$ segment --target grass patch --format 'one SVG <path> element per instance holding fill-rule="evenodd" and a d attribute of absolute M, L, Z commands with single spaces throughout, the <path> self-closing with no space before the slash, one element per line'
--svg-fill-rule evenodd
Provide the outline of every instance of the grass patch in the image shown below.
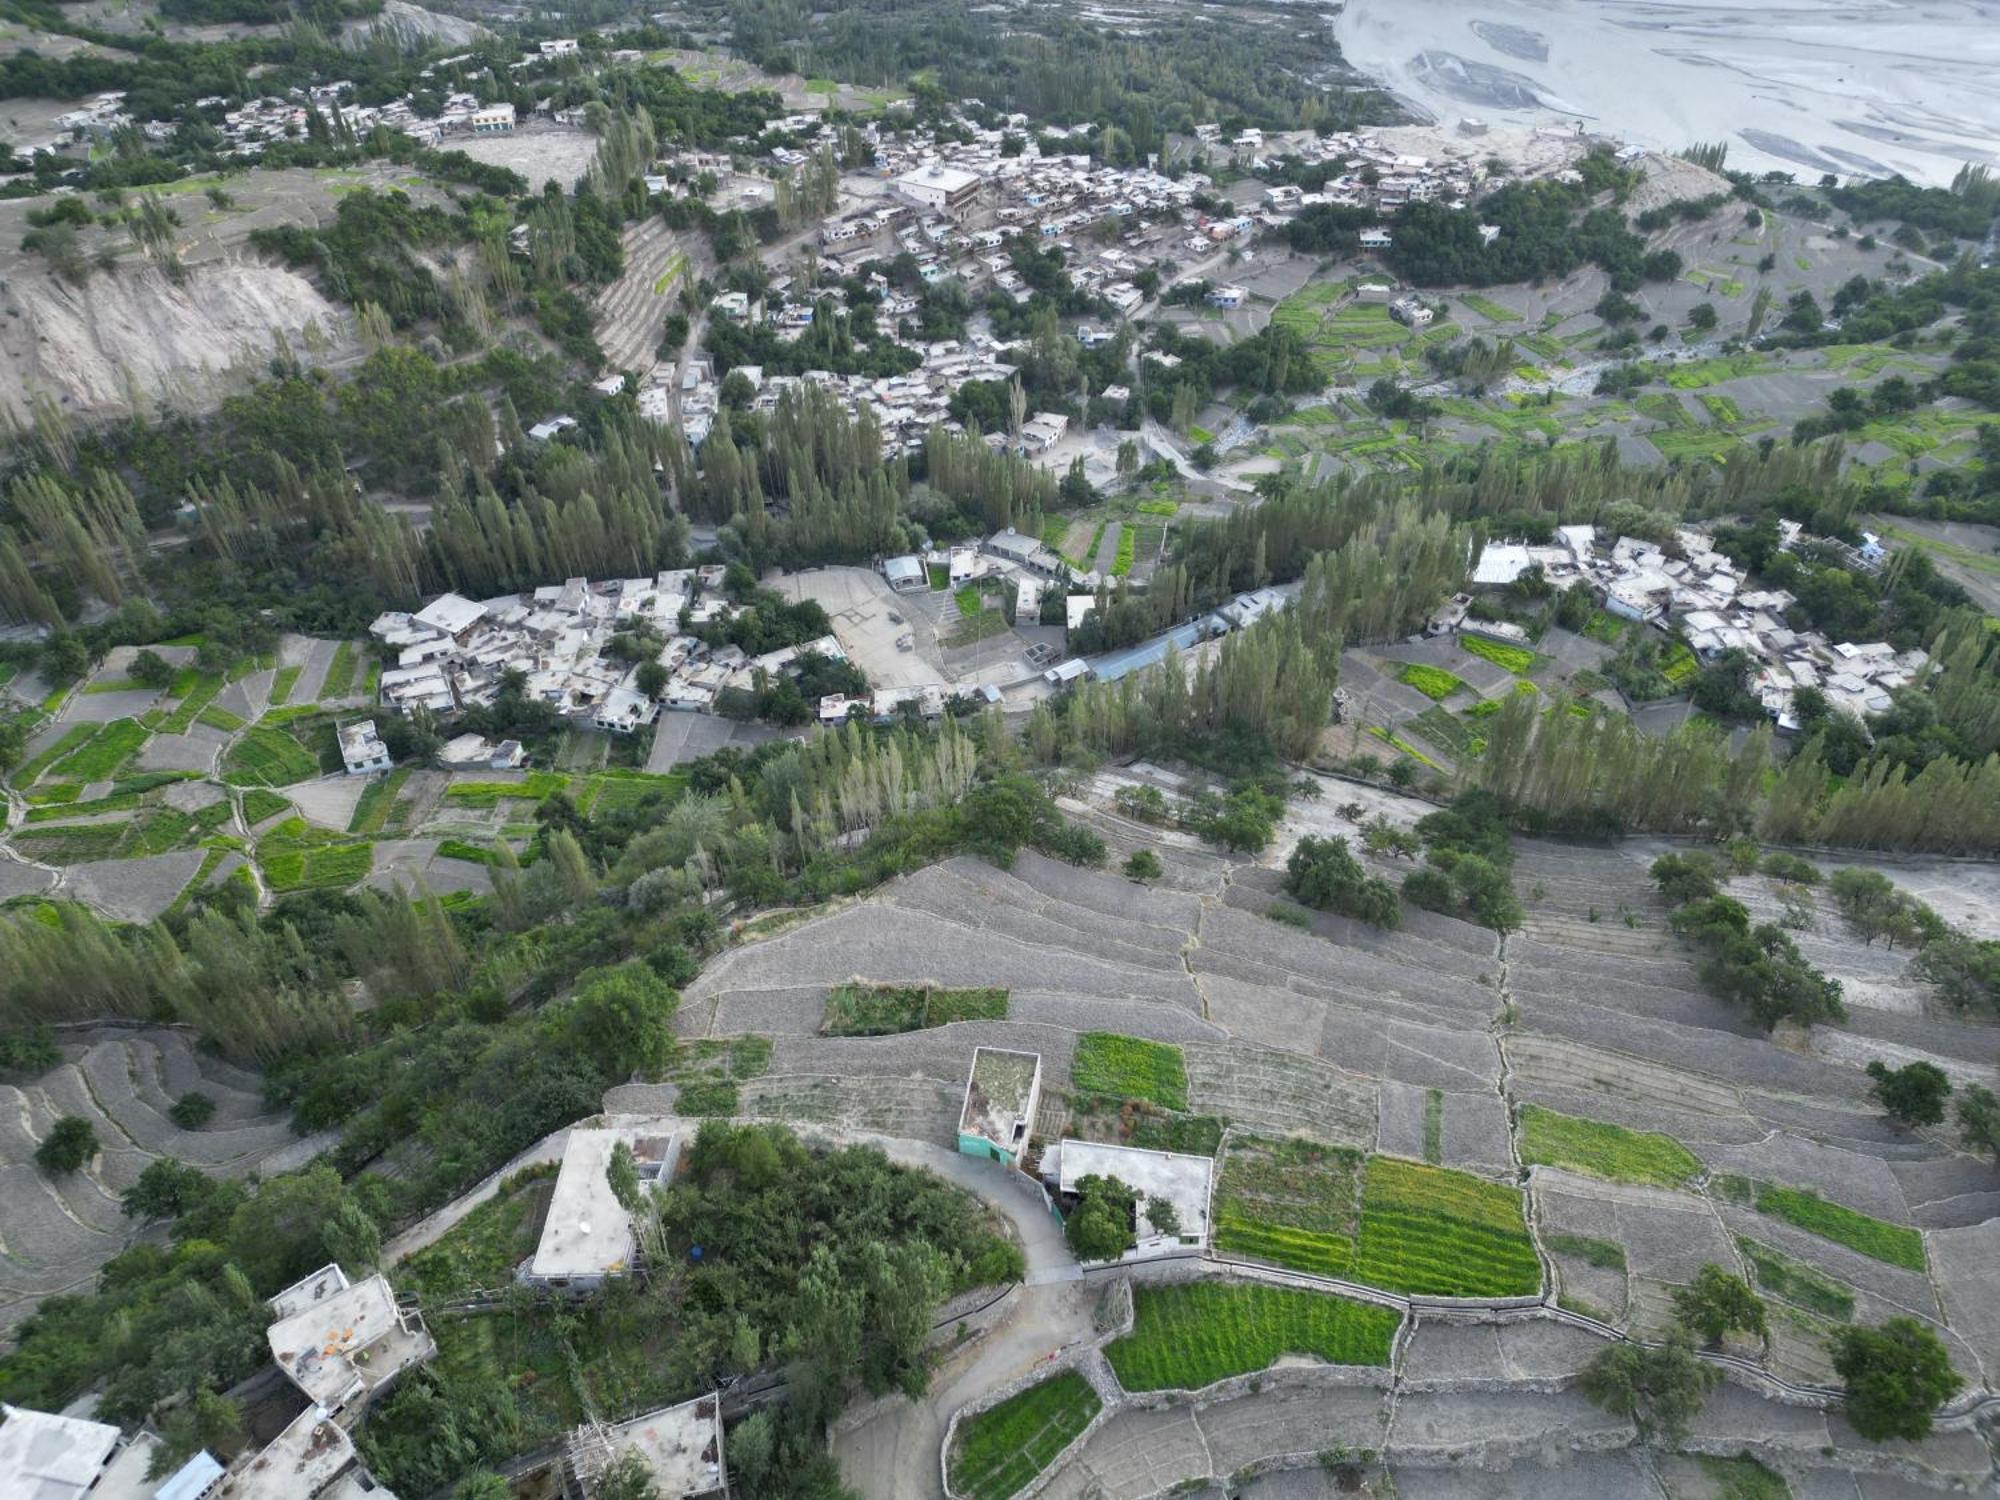
<path fill-rule="evenodd" d="M 1757 1211 L 1885 1263 L 1921 1273 L 1926 1272 L 1926 1261 L 1921 1233 L 1912 1228 L 1888 1223 L 1827 1200 L 1813 1192 L 1761 1182 L 1752 1182 L 1751 1202 Z M 1726 1196 L 1740 1191 L 1741 1179 L 1728 1179 L 1726 1187 L 1719 1183 Z"/>
<path fill-rule="evenodd" d="M 436 1242 L 406 1259 L 393 1273 L 398 1291 L 413 1291 L 425 1298 L 440 1298 L 511 1285 L 514 1268 L 536 1249 L 543 1210 L 553 1189 L 554 1163 L 534 1166 L 504 1183 L 496 1196 L 477 1206 Z"/>
<path fill-rule="evenodd" d="M 1535 654 L 1530 648 L 1493 640 L 1478 635 L 1462 634 L 1458 638 L 1458 645 L 1469 653 L 1517 675 L 1524 675 L 1535 663 Z"/>
<path fill-rule="evenodd" d="M 833 988 L 827 997 L 822 1034 L 838 1036 L 880 1036 L 930 1028 L 966 1020 L 1004 1020 L 1009 992 L 1003 988 L 954 989 L 849 983 Z"/>
<path fill-rule="evenodd" d="M 1214 1243 L 1218 1249 L 1248 1255 L 1295 1269 L 1327 1275 L 1346 1275 L 1352 1265 L 1357 1191 L 1361 1159 L 1358 1153 L 1295 1138 L 1279 1140 L 1240 1135 L 1230 1141 L 1216 1189 Z"/>
<path fill-rule="evenodd" d="M 1170 499 L 1153 499 L 1140 502 L 1136 507 L 1137 514 L 1170 518 L 1177 514 L 1180 502 Z"/>
<path fill-rule="evenodd" d="M 1699 672 L 1699 661 L 1684 642 L 1675 640 L 1670 645 L 1661 662 L 1660 670 L 1662 675 L 1669 683 L 1678 688 L 1692 681 Z"/>
<path fill-rule="evenodd" d="M 1442 1089 L 1433 1088 L 1426 1090 L 1423 1155 L 1426 1162 L 1433 1165 L 1442 1164 L 1442 1134 L 1444 1099 Z"/>
<path fill-rule="evenodd" d="M 114 794 L 97 799 L 30 807 L 25 815 L 29 824 L 82 818 L 137 809 L 140 805 L 140 797 L 136 794 Z"/>
<path fill-rule="evenodd" d="M 269 701 L 272 706 L 288 704 L 303 670 L 303 666 L 289 666 L 278 670 L 275 675 Z"/>
<path fill-rule="evenodd" d="M 1542 1236 L 1542 1245 L 1553 1254 L 1567 1255 L 1580 1260 L 1595 1268 L 1625 1270 L 1627 1262 L 1624 1248 L 1615 1242 L 1580 1235 L 1560 1234 L 1546 1234 Z"/>
<path fill-rule="evenodd" d="M 1080 1374 L 1068 1369 L 960 1422 L 948 1463 L 952 1490 L 970 1500 L 1008 1500 L 1035 1479 L 1091 1422 L 1102 1408 L 1101 1398 Z"/>
<path fill-rule="evenodd" d="M 195 673 L 186 682 L 184 692 L 180 680 L 175 683 L 177 703 L 169 713 L 151 709 L 140 721 L 158 733 L 183 734 L 198 720 L 207 721 L 210 713 L 222 714 L 226 712 L 213 707 L 213 701 L 225 684 L 225 678 L 219 673 Z"/>
<path fill-rule="evenodd" d="M 198 716 L 198 721 L 203 724 L 230 734 L 242 729 L 246 721 L 233 713 L 218 706 L 212 704 L 202 710 Z"/>
<path fill-rule="evenodd" d="M 1227 1378 L 1266 1369 L 1283 1354 L 1313 1356 L 1330 1365 L 1387 1366 L 1400 1317 L 1392 1310 L 1328 1294 L 1256 1284 L 1200 1283 L 1134 1287 L 1134 1332 L 1109 1344 L 1104 1353 L 1127 1391 L 1196 1390 Z"/>
<path fill-rule="evenodd" d="M 353 834 L 372 835 L 382 832 L 396 797 L 411 774 L 411 767 L 392 770 L 384 779 L 371 779 L 358 800 L 347 830 Z"/>
<path fill-rule="evenodd" d="M 1540 1289 L 1541 1266 L 1527 1231 L 1519 1192 L 1460 1172 L 1376 1156 L 1367 1165 L 1352 1275 L 1360 1281 L 1412 1294 L 1468 1297 L 1532 1295 Z"/>
<path fill-rule="evenodd" d="M 1851 1321 L 1856 1303 L 1855 1293 L 1775 1249 L 1740 1235 L 1736 1243 L 1751 1268 L 1755 1284 L 1766 1293 L 1803 1309 L 1837 1321 Z"/>
<path fill-rule="evenodd" d="M 1698 396 L 1699 402 L 1716 424 L 1733 424 L 1742 421 L 1741 410 L 1733 399 L 1727 395 L 1709 393 Z"/>
<path fill-rule="evenodd" d="M 477 845 L 456 837 L 448 837 L 441 840 L 435 852 L 437 857 L 453 859 L 473 864 L 490 865 L 498 859 L 497 851 L 491 845 Z"/>
<path fill-rule="evenodd" d="M 591 777 L 587 787 L 588 813 L 593 821 L 649 810 L 662 814 L 685 793 L 689 779 L 683 774 L 653 774 L 635 771 L 597 774 Z"/>
<path fill-rule="evenodd" d="M 270 888 L 278 894 L 297 890 L 346 888 L 365 878 L 372 868 L 372 843 L 348 841 L 344 835 L 310 825 L 301 817 L 292 817 L 279 825 L 258 842 L 256 857 Z"/>
<path fill-rule="evenodd" d="M 1555 1165 L 1610 1179 L 1668 1187 L 1677 1187 L 1700 1171 L 1700 1163 L 1682 1144 L 1663 1134 L 1633 1131 L 1613 1124 L 1570 1116 L 1533 1104 L 1523 1106 L 1520 1113 L 1520 1149 L 1522 1162 Z"/>
<path fill-rule="evenodd" d="M 1466 684 L 1458 677 L 1444 669 L 1421 664 L 1412 663 L 1405 665 L 1398 674 L 1398 680 L 1435 701 L 1441 701 L 1466 688 Z"/>
<path fill-rule="evenodd" d="M 957 590 L 954 597 L 959 616 L 967 618 L 980 614 L 984 608 L 984 596 L 982 590 L 974 585 L 967 585 Z"/>
<path fill-rule="evenodd" d="M 1695 1460 L 1712 1487 L 1716 1500 L 1791 1500 L 1792 1491 L 1786 1479 L 1746 1454 L 1728 1458 L 1695 1454 Z"/>
<path fill-rule="evenodd" d="M 55 765 L 56 773 L 63 779 L 86 783 L 110 779 L 150 737 L 143 725 L 130 718 L 111 721 Z"/>
<path fill-rule="evenodd" d="M 1072 1066 L 1072 1086 L 1077 1093 L 1146 1100 L 1172 1110 L 1185 1110 L 1187 1101 L 1187 1077 L 1180 1047 L 1105 1032 L 1088 1032 L 1079 1037 Z"/>

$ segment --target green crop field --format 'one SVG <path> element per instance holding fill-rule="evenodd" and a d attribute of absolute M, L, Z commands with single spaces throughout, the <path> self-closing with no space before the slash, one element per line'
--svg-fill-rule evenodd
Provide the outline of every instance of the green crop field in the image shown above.
<path fill-rule="evenodd" d="M 1398 674 L 1397 679 L 1435 701 L 1441 701 L 1464 689 L 1466 685 L 1460 678 L 1442 668 L 1412 663 L 1404 666 Z"/>
<path fill-rule="evenodd" d="M 1104 1353 L 1127 1391 L 1196 1390 L 1224 1379 L 1265 1369 L 1282 1355 L 1313 1356 L 1331 1365 L 1386 1366 L 1401 1317 L 1393 1310 L 1329 1294 L 1250 1283 L 1199 1282 L 1134 1288 L 1134 1332 L 1107 1345 Z"/>
<path fill-rule="evenodd" d="M 1231 1138 L 1222 1164 L 1215 1196 L 1215 1247 L 1323 1275 L 1344 1275 L 1351 1268 L 1360 1155 L 1300 1139 L 1268 1140 L 1249 1135 Z"/>
<path fill-rule="evenodd" d="M 352 689 L 357 662 L 357 654 L 354 644 L 349 641 L 341 641 L 336 648 L 321 686 L 320 695 L 321 699 L 332 699 L 346 696 Z"/>
<path fill-rule="evenodd" d="M 1460 647 L 1470 653 L 1517 675 L 1526 673 L 1534 664 L 1535 654 L 1530 648 L 1497 641 L 1476 635 L 1462 634 L 1457 638 Z"/>
<path fill-rule="evenodd" d="M 1113 577 L 1124 577 L 1129 574 L 1134 563 L 1137 543 L 1137 530 L 1132 524 L 1121 524 L 1114 560 L 1110 571 Z"/>
<path fill-rule="evenodd" d="M 1661 673 L 1669 683 L 1677 687 L 1682 686 L 1693 679 L 1699 672 L 1699 661 L 1683 641 L 1672 642 L 1661 662 Z"/>
<path fill-rule="evenodd" d="M 478 807 L 494 807 L 501 801 L 521 801 L 538 803 L 557 792 L 568 789 L 568 778 L 552 772 L 530 772 L 519 782 L 481 781 L 454 781 L 445 792 L 446 800 Z"/>
<path fill-rule="evenodd" d="M 1086 1379 L 1068 1369 L 960 1422 L 948 1464 L 952 1489 L 968 1500 L 1008 1500 L 1038 1476 L 1101 1410 L 1102 1401 Z"/>
<path fill-rule="evenodd" d="M 662 814 L 685 793 L 688 779 L 684 774 L 603 773 L 591 777 L 580 805 L 594 821 L 636 812 L 646 805 L 649 799 L 657 799 L 653 811 Z"/>
<path fill-rule="evenodd" d="M 1431 744 L 1460 757 L 1472 756 L 1484 748 L 1484 743 L 1465 722 L 1438 705 L 1434 705 L 1410 721 L 1407 727 L 1419 734 Z"/>
<path fill-rule="evenodd" d="M 84 723 L 72 726 L 55 742 L 39 754 L 18 767 L 13 776 L 15 786 L 25 787 L 31 785 L 58 760 L 73 753 L 97 734 L 100 726 L 94 723 Z"/>
<path fill-rule="evenodd" d="M 1718 1179 L 1717 1190 L 1727 1197 L 1742 1198 L 1747 1188 L 1755 1210 L 1883 1262 L 1921 1273 L 1927 1270 L 1922 1236 L 1916 1229 L 1876 1219 L 1827 1200 L 1810 1191 L 1736 1178 Z"/>
<path fill-rule="evenodd" d="M 319 774 L 320 765 L 316 756 L 285 730 L 267 722 L 259 722 L 228 747 L 223 759 L 224 778 L 232 785 L 278 787 L 313 778 Z"/>
<path fill-rule="evenodd" d="M 299 848 L 282 848 L 267 855 L 260 846 L 259 859 L 267 883 L 275 893 L 314 889 L 346 888 L 357 883 L 370 873 L 372 866 L 372 844 L 365 842 Z"/>
<path fill-rule="evenodd" d="M 960 588 L 954 596 L 957 609 L 961 617 L 970 617 L 978 614 L 984 609 L 983 592 L 975 586 L 968 585 Z"/>
<path fill-rule="evenodd" d="M 290 808 L 291 804 L 289 800 L 278 794 L 260 787 L 244 790 L 242 798 L 243 814 L 246 825 L 252 826 Z"/>
<path fill-rule="evenodd" d="M 841 1036 L 879 1036 L 929 1028 L 966 1020 L 1004 1020 L 1009 992 L 1005 988 L 939 989 L 850 983 L 835 987 L 828 992 L 822 1034 Z"/>
<path fill-rule="evenodd" d="M 1536 1294 L 1541 1284 L 1540 1263 L 1526 1229 L 1520 1192 L 1461 1172 L 1376 1156 L 1367 1165 L 1352 1275 L 1358 1280 L 1406 1293 L 1451 1296 L 1508 1296 Z"/>
<path fill-rule="evenodd" d="M 397 795 L 412 773 L 411 768 L 406 767 L 393 770 L 384 778 L 370 780 L 357 802 L 348 826 L 349 833 L 369 835 L 380 833 L 394 804 Z"/>
<path fill-rule="evenodd" d="M 1736 1243 L 1752 1270 L 1755 1284 L 1765 1293 L 1822 1316 L 1839 1321 L 1851 1321 L 1857 1299 L 1852 1291 L 1771 1247 L 1739 1235 Z"/>
<path fill-rule="evenodd" d="M 1515 323 L 1523 321 L 1522 315 L 1497 303 L 1486 297 L 1474 293 L 1458 294 L 1457 301 L 1490 323 Z"/>
<path fill-rule="evenodd" d="M 1520 1152 L 1522 1161 L 1563 1167 L 1610 1179 L 1670 1187 L 1679 1186 L 1700 1171 L 1700 1162 L 1679 1142 L 1663 1134 L 1635 1132 L 1613 1124 L 1574 1117 L 1534 1105 L 1524 1105 L 1520 1113 Z"/>
<path fill-rule="evenodd" d="M 133 719 L 119 719 L 105 725 L 92 737 L 56 764 L 55 770 L 60 778 L 85 783 L 108 779 L 151 737 L 143 726 Z"/>
<path fill-rule="evenodd" d="M 1106 1032 L 1087 1032 L 1079 1037 L 1072 1066 L 1072 1086 L 1077 1093 L 1147 1100 L 1170 1110 L 1187 1109 L 1187 1079 L 1182 1054 L 1179 1047 Z"/>
<path fill-rule="evenodd" d="M 182 674 L 186 682 L 176 679 L 175 695 L 179 700 L 170 711 L 158 709 L 149 710 L 140 720 L 146 727 L 158 733 L 177 734 L 185 733 L 195 721 L 210 712 L 212 702 L 225 684 L 220 673 L 190 673 Z"/>
<path fill-rule="evenodd" d="M 436 850 L 436 857 L 483 865 L 494 863 L 498 857 L 496 849 L 489 845 L 477 845 L 455 837 L 447 837 L 440 841 Z"/>
<path fill-rule="evenodd" d="M 303 670 L 302 666 L 293 665 L 279 669 L 274 677 L 269 700 L 271 706 L 284 705 L 289 703 Z"/>
<path fill-rule="evenodd" d="M 1550 1253 L 1575 1257 L 1596 1268 L 1625 1270 L 1627 1263 L 1624 1247 L 1615 1242 L 1579 1235 L 1544 1233 L 1541 1238 L 1544 1246 Z"/>

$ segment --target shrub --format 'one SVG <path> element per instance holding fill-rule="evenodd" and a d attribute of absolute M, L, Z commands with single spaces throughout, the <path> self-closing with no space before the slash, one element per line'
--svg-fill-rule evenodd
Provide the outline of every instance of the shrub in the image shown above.
<path fill-rule="evenodd" d="M 1141 849 L 1134 852 L 1124 863 L 1123 872 L 1128 878 L 1139 881 L 1157 880 L 1163 872 L 1162 864 L 1154 852 L 1147 849 Z"/>
<path fill-rule="evenodd" d="M 209 1096 L 198 1091 L 185 1094 L 175 1101 L 168 1111 L 170 1119 L 183 1129 L 196 1130 L 205 1125 L 216 1113 L 216 1102 Z"/>
<path fill-rule="evenodd" d="M 1818 867 L 1805 858 L 1785 852 L 1772 852 L 1764 855 L 1759 866 L 1761 872 L 1774 878 L 1796 884 L 1811 885 L 1819 883 L 1822 877 Z"/>
<path fill-rule="evenodd" d="M 1914 1441 L 1925 1437 L 1931 1429 L 1933 1409 L 1956 1394 L 1964 1382 L 1952 1369 L 1946 1349 L 1930 1328 L 1913 1318 L 1895 1317 L 1874 1329 L 1852 1328 L 1838 1332 L 1830 1342 L 1834 1368 L 1844 1382 L 1847 1418 L 1859 1434 L 1875 1442 L 1898 1438 Z"/>
<path fill-rule="evenodd" d="M 99 1148 L 93 1127 L 87 1120 L 73 1116 L 64 1116 L 55 1121 L 49 1133 L 38 1146 L 35 1153 L 35 1162 L 46 1171 L 56 1174 L 66 1174 L 82 1168 L 96 1155 Z"/>

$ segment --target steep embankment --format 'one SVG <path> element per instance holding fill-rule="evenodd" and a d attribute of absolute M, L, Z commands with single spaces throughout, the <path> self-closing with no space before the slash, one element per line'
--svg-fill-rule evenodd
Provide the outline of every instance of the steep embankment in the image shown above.
<path fill-rule="evenodd" d="M 211 402 L 268 360 L 280 336 L 295 355 L 318 362 L 348 353 L 350 318 L 303 275 L 283 267 L 234 258 L 191 268 L 178 286 L 157 269 L 122 268 L 93 276 L 80 288 L 39 270 L 25 270 L 0 281 L 0 406 L 23 410 L 31 392 L 48 390 L 72 411 L 121 412 L 164 399 L 189 403 Z"/>

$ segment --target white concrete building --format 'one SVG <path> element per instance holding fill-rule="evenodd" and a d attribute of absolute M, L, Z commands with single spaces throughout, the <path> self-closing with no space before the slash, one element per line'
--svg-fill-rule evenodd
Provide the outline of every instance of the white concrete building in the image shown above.
<path fill-rule="evenodd" d="M 524 1284 L 585 1294 L 632 1273 L 638 1251 L 628 1212 L 611 1189 L 606 1173 L 618 1145 L 630 1147 L 642 1191 L 650 1191 L 670 1179 L 678 1153 L 678 1136 L 643 1136 L 627 1129 L 571 1129 L 537 1250 L 518 1274 Z"/>
<path fill-rule="evenodd" d="M 358 1403 L 363 1405 L 405 1370 L 433 1358 L 437 1348 L 415 1308 L 402 1309 L 386 1277 L 378 1274 L 353 1284 L 338 1265 L 330 1264 L 269 1299 L 276 1318 L 266 1332 L 274 1362 L 310 1400 L 337 1417 Z"/>
<path fill-rule="evenodd" d="M 1210 1232 L 1209 1213 L 1214 1163 L 1209 1157 L 1065 1139 L 1044 1151 L 1041 1168 L 1043 1180 L 1066 1198 L 1074 1198 L 1084 1177 L 1115 1178 L 1137 1193 L 1135 1243 L 1125 1258 L 1141 1258 L 1208 1244 Z M 1147 1218 L 1147 1205 L 1153 1202 L 1170 1203 L 1178 1229 L 1166 1234 L 1154 1228 Z"/>
<path fill-rule="evenodd" d="M 389 751 L 380 738 L 374 720 L 368 720 L 339 728 L 338 741 L 344 767 L 348 775 L 363 775 L 390 769 L 392 761 Z"/>

